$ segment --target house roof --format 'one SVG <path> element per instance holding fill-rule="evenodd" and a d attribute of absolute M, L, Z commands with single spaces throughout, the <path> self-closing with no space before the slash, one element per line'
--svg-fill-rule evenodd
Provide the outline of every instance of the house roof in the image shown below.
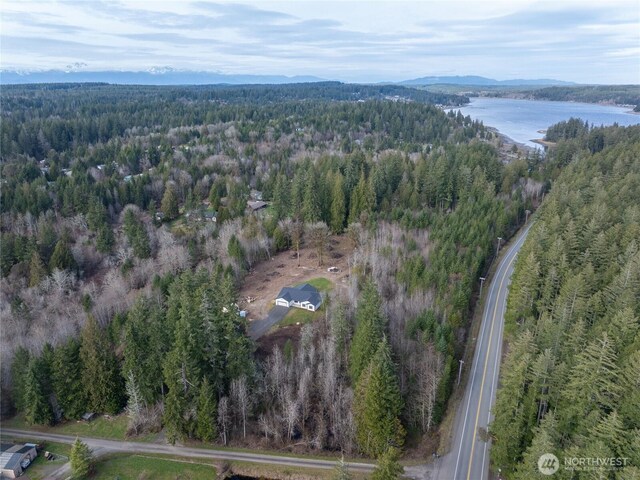
<path fill-rule="evenodd" d="M 310 284 L 304 284 L 294 287 L 284 287 L 279 293 L 277 298 L 282 298 L 288 301 L 293 301 L 301 303 L 308 302 L 317 307 L 321 304 L 322 298 L 318 290 Z"/>
<path fill-rule="evenodd" d="M 25 454 L 35 449 L 35 446 L 29 444 L 21 445 L 6 443 L 2 443 L 0 446 L 0 468 L 4 469 L 15 470 L 20 464 Z"/>
<path fill-rule="evenodd" d="M 250 208 L 255 211 L 266 207 L 267 203 L 263 201 L 248 201 L 247 203 L 249 207 Z"/>
<path fill-rule="evenodd" d="M 18 453 L 4 452 L 0 454 L 0 468 L 5 469 L 13 470 L 19 465 L 22 458 L 22 454 Z"/>

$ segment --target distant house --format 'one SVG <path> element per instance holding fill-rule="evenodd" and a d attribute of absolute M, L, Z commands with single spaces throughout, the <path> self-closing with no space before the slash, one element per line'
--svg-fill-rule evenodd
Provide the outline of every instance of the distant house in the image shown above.
<path fill-rule="evenodd" d="M 205 221 L 216 222 L 217 222 L 217 212 L 208 210 L 204 212 L 204 217 Z"/>
<path fill-rule="evenodd" d="M 253 212 L 266 208 L 268 206 L 267 202 L 261 201 L 251 201 L 251 200 L 247 202 L 247 204 L 248 208 Z"/>
<path fill-rule="evenodd" d="M 279 306 L 291 307 L 295 307 L 312 311 L 316 311 L 322 303 L 322 297 L 316 288 L 309 284 L 305 284 L 295 287 L 286 287 L 281 290 L 276 299 L 275 304 Z"/>
<path fill-rule="evenodd" d="M 36 445 L 29 443 L 21 445 L 2 443 L 0 446 L 0 473 L 2 478 L 16 478 L 22 475 L 25 470 L 37 456 L 37 452 Z"/>

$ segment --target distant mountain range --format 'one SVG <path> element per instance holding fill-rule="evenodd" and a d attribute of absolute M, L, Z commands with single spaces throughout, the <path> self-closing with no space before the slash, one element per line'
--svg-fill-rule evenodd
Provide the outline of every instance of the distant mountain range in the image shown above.
<path fill-rule="evenodd" d="M 326 81 L 322 78 L 311 76 L 255 75 L 232 75 L 213 72 L 179 70 L 168 67 L 155 67 L 146 71 L 80 71 L 75 69 L 69 70 L 24 71 L 6 70 L 0 71 L 0 84 L 64 83 L 74 83 L 97 82 L 116 84 L 167 85 L 246 84 L 273 84 L 304 83 Z"/>
<path fill-rule="evenodd" d="M 399 84 L 409 86 L 431 85 L 438 84 L 460 85 L 479 86 L 547 86 L 578 85 L 573 82 L 568 82 L 550 79 L 524 79 L 502 80 L 497 80 L 480 76 L 428 76 L 399 82 Z"/>
<path fill-rule="evenodd" d="M 0 84 L 64 83 L 73 83 L 96 82 L 117 84 L 164 85 L 191 85 L 224 84 L 236 85 L 245 84 L 276 84 L 322 82 L 327 80 L 313 76 L 253 75 L 240 75 L 201 71 L 192 71 L 175 69 L 170 67 L 154 67 L 145 71 L 85 71 L 86 64 L 79 64 L 68 65 L 66 70 L 21 71 L 15 70 L 0 70 Z M 481 86 L 543 86 L 576 85 L 575 83 L 546 79 L 533 79 L 499 80 L 478 76 L 429 76 L 394 83 L 406 86 L 414 86 L 439 84 Z"/>

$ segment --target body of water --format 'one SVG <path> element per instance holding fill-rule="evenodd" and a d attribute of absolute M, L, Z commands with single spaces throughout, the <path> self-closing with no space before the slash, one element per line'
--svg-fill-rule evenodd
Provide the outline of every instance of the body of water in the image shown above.
<path fill-rule="evenodd" d="M 640 124 L 640 115 L 629 113 L 630 108 L 581 103 L 497 98 L 476 97 L 471 99 L 471 103 L 459 109 L 464 116 L 469 115 L 472 119 L 481 120 L 485 126 L 494 127 L 501 133 L 520 143 L 539 148 L 541 147 L 530 140 L 542 138 L 544 134 L 538 131 L 547 129 L 551 125 L 573 117 L 588 121 L 590 125 L 598 126 L 603 125 L 607 126 L 616 123 L 622 126 Z"/>

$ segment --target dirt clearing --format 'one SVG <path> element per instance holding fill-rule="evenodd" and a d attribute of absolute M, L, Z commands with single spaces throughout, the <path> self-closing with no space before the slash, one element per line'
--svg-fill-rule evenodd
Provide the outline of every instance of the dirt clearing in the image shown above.
<path fill-rule="evenodd" d="M 329 241 L 329 245 L 326 252 L 323 266 L 318 266 L 318 258 L 315 249 L 305 246 L 300 249 L 300 268 L 298 265 L 295 249 L 279 253 L 270 260 L 259 263 L 247 274 L 239 294 L 239 308 L 246 310 L 249 321 L 265 317 L 272 306 L 278 293 L 283 287 L 296 285 L 317 277 L 323 277 L 332 281 L 338 289 L 348 277 L 348 258 L 352 251 L 352 242 L 345 236 L 332 236 Z M 333 273 L 326 271 L 330 267 L 337 267 L 338 272 Z"/>

